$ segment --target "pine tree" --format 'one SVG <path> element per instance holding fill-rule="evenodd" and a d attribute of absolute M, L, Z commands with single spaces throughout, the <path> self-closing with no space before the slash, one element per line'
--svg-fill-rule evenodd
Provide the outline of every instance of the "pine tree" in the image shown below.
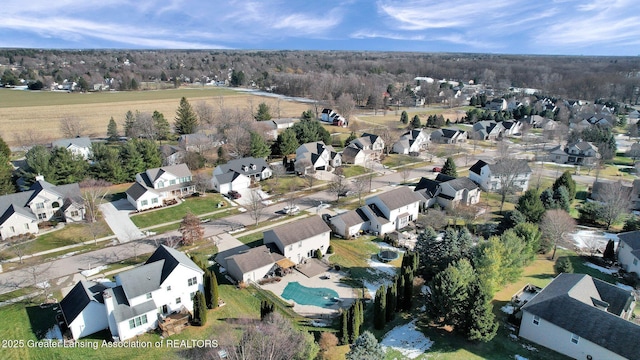
<path fill-rule="evenodd" d="M 374 305 L 374 325 L 376 329 L 383 329 L 385 325 L 386 319 L 386 293 L 387 291 L 385 285 L 381 285 L 376 292 L 375 296 Z"/>
<path fill-rule="evenodd" d="M 265 158 L 269 156 L 271 152 L 270 147 L 266 143 L 263 137 L 259 133 L 251 131 L 250 134 L 250 156 L 257 158 Z"/>
<path fill-rule="evenodd" d="M 258 109 L 255 118 L 258 121 L 264 121 L 271 120 L 272 117 L 270 113 L 270 107 L 265 103 L 263 102 L 258 105 Z"/>
<path fill-rule="evenodd" d="M 194 297 L 193 302 L 193 321 L 194 325 L 200 326 L 204 326 L 206 324 L 207 316 L 206 303 L 203 292 L 197 291 Z"/>
<path fill-rule="evenodd" d="M 396 305 L 397 303 L 396 310 L 398 312 L 403 310 L 405 303 L 404 305 L 405 299 L 405 294 L 404 290 L 405 286 L 405 279 L 403 275 L 400 275 L 396 280 L 397 296 Z"/>
<path fill-rule="evenodd" d="M 615 247 L 614 241 L 610 239 L 611 240 L 608 240 L 605 250 L 603 254 L 603 258 L 607 260 L 613 261 L 615 260 L 615 256 L 614 245 Z"/>
<path fill-rule="evenodd" d="M 414 278 L 413 274 L 408 268 L 404 268 L 406 269 L 404 276 L 405 280 L 405 288 L 403 289 L 404 293 L 404 304 L 403 308 L 408 311 L 410 310 L 413 304 L 413 282 Z"/>
<path fill-rule="evenodd" d="M 420 128 L 422 126 L 421 122 L 420 117 L 416 114 L 413 118 L 410 125 L 412 129 Z"/>
<path fill-rule="evenodd" d="M 356 300 L 350 309 L 352 309 L 351 314 L 352 331 L 350 336 L 351 342 L 354 342 L 360 334 L 360 331 L 362 323 L 361 318 L 362 314 L 361 314 L 360 300 Z"/>
<path fill-rule="evenodd" d="M 454 162 L 453 158 L 449 157 L 448 157 L 445 162 L 445 163 L 442 168 L 441 173 L 445 175 L 453 177 L 457 177 L 458 176 L 455 162 Z"/>
<path fill-rule="evenodd" d="M 526 217 L 528 222 L 535 223 L 539 223 L 545 211 L 545 207 L 540 198 L 539 190 L 533 189 L 529 189 L 518 199 L 518 203 L 515 208 Z"/>
<path fill-rule="evenodd" d="M 12 181 L 13 167 L 9 160 L 4 153 L 0 152 L 0 195 L 4 195 L 14 193 L 17 191 Z"/>
<path fill-rule="evenodd" d="M 557 178 L 552 187 L 554 191 L 561 186 L 565 186 L 568 190 L 569 200 L 574 200 L 576 193 L 576 182 L 572 179 L 571 171 L 567 170 L 558 178 Z"/>
<path fill-rule="evenodd" d="M 107 133 L 108 141 L 117 141 L 119 137 L 117 126 L 117 124 L 112 116 L 109 121 L 107 129 Z"/>
<path fill-rule="evenodd" d="M 0 137 L 0 154 L 4 155 L 6 158 L 10 159 L 12 153 L 9 146 L 8 145 L 4 140 L 4 139 Z"/>
<path fill-rule="evenodd" d="M 263 300 L 261 301 L 260 314 L 260 319 L 263 320 L 269 314 L 274 312 L 275 306 L 273 302 L 269 300 Z"/>
<path fill-rule="evenodd" d="M 124 128 L 125 136 L 129 138 L 137 138 L 138 134 L 136 127 L 136 120 L 134 115 L 132 111 L 130 110 L 126 112 L 125 117 Z"/>
<path fill-rule="evenodd" d="M 351 141 L 355 140 L 357 137 L 355 133 L 355 132 L 352 131 L 348 137 L 346 138 L 345 143 L 346 144 L 348 145 Z"/>
<path fill-rule="evenodd" d="M 156 133 L 157 140 L 168 140 L 169 136 L 170 136 L 171 128 L 169 123 L 166 119 L 163 114 L 155 110 L 152 115 L 153 120 Z"/>
<path fill-rule="evenodd" d="M 355 340 L 349 351 L 346 355 L 346 360 L 374 360 L 383 359 L 385 356 L 385 351 L 371 332 L 366 331 Z"/>
<path fill-rule="evenodd" d="M 295 132 L 289 128 L 279 134 L 276 141 L 277 147 L 281 155 L 285 156 L 296 152 L 296 150 L 300 144 L 298 143 Z"/>
<path fill-rule="evenodd" d="M 134 141 L 128 141 L 120 148 L 120 152 L 119 156 L 123 165 L 123 169 L 127 180 L 132 182 L 135 178 L 136 174 L 143 172 L 146 168 L 143 157 L 138 150 L 136 145 Z"/>
<path fill-rule="evenodd" d="M 348 311 L 343 309 L 341 319 L 340 343 L 343 345 L 349 344 L 349 324 Z"/>
<path fill-rule="evenodd" d="M 191 134 L 196 132 L 198 124 L 197 116 L 190 104 L 185 97 L 182 97 L 178 108 L 176 114 L 174 125 L 176 133 L 180 135 L 187 134 Z"/>
<path fill-rule="evenodd" d="M 395 313 L 397 305 L 397 286 L 394 278 L 394 280 L 387 289 L 386 300 L 386 304 L 385 308 L 386 312 L 385 316 L 386 322 L 393 320 Z"/>
<path fill-rule="evenodd" d="M 474 341 L 489 342 L 496 336 L 498 328 L 498 323 L 492 310 L 491 300 L 491 296 L 488 291 L 482 289 L 480 282 L 476 280 L 470 284 L 468 291 L 470 295 L 469 297 L 468 321 L 465 327 L 468 340 Z"/>
<path fill-rule="evenodd" d="M 408 115 L 406 111 L 403 111 L 401 114 L 400 120 L 402 123 L 403 124 L 408 124 L 409 120 Z"/>
<path fill-rule="evenodd" d="M 215 273 L 210 270 L 206 270 L 205 274 L 204 283 L 204 288 L 206 301 L 208 309 L 213 309 L 218 307 L 218 303 L 219 293 L 217 279 Z"/>

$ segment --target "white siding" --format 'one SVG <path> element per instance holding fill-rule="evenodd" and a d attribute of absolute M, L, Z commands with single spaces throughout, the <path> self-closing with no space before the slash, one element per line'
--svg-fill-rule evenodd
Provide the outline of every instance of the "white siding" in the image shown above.
<path fill-rule="evenodd" d="M 618 261 L 626 271 L 630 272 L 634 272 L 640 276 L 640 260 L 630 252 L 634 249 L 623 241 L 621 239 L 618 249 Z"/>
<path fill-rule="evenodd" d="M 104 305 L 95 301 L 90 301 L 88 305 L 83 310 L 69 325 L 73 338 L 78 339 L 108 328 L 108 323 L 106 315 L 105 317 L 106 310 Z"/>

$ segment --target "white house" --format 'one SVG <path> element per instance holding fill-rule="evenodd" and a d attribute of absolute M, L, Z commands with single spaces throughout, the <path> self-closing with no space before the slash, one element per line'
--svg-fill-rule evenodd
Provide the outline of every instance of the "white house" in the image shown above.
<path fill-rule="evenodd" d="M 370 153 L 367 151 L 359 148 L 355 146 L 348 146 L 343 149 L 341 156 L 342 156 L 342 161 L 347 164 L 361 165 L 365 165 L 370 159 Z"/>
<path fill-rule="evenodd" d="M 393 144 L 392 148 L 392 152 L 402 154 L 418 153 L 424 150 L 428 144 L 430 140 L 430 134 L 422 129 L 413 129 L 403 134 L 398 141 Z"/>
<path fill-rule="evenodd" d="M 161 245 L 151 256 L 144 265 L 123 272 L 115 276 L 115 284 L 109 283 L 100 284 L 92 282 L 80 282 L 64 298 L 60 303 L 65 322 L 71 331 L 73 339 L 90 335 L 100 330 L 109 329 L 114 340 L 119 341 L 128 339 L 156 328 L 164 316 L 179 311 L 193 311 L 193 297 L 197 291 L 203 291 L 203 277 L 204 271 L 185 255 L 177 250 Z"/>
<path fill-rule="evenodd" d="M 619 241 L 617 251 L 618 262 L 625 271 L 630 272 L 634 272 L 640 276 L 640 230 L 618 234 Z"/>
<path fill-rule="evenodd" d="M 195 185 L 192 184 L 192 174 L 185 163 L 176 165 L 150 169 L 142 173 L 136 174 L 136 181 L 126 192 L 128 201 L 139 211 L 162 206 L 165 201 L 188 196 L 196 192 Z"/>
<path fill-rule="evenodd" d="M 557 163 L 580 165 L 594 165 L 600 157 L 597 147 L 593 143 L 584 141 L 578 141 L 578 142 L 567 144 L 567 146 L 563 146 L 561 145 L 555 148 L 550 151 L 550 160 Z"/>
<path fill-rule="evenodd" d="M 232 160 L 225 164 L 217 166 L 213 171 L 213 175 L 211 180 L 213 189 L 223 194 L 225 194 L 232 190 L 239 191 L 249 188 L 252 183 L 272 177 L 272 170 L 265 160 L 261 158 L 248 157 L 239 159 Z"/>
<path fill-rule="evenodd" d="M 4 239 L 25 234 L 35 234 L 39 232 L 38 223 L 51 220 L 57 220 L 67 222 L 78 222 L 84 220 L 85 212 L 84 203 L 78 183 L 55 186 L 45 181 L 42 176 L 37 176 L 34 184 L 26 191 L 0 196 L 0 237 Z"/>
<path fill-rule="evenodd" d="M 407 187 L 398 187 L 398 188 L 366 199 L 365 205 L 355 210 L 340 214 L 329 219 L 335 233 L 345 238 L 350 237 L 356 234 L 360 231 L 368 231 L 380 234 L 386 234 L 405 227 L 412 221 L 416 220 L 419 212 L 420 196 Z"/>
<path fill-rule="evenodd" d="M 480 140 L 497 140 L 502 138 L 505 131 L 505 129 L 502 122 L 490 121 L 477 121 L 473 126 L 473 132 L 471 136 L 473 139 Z"/>
<path fill-rule="evenodd" d="M 489 164 L 479 159 L 469 170 L 469 178 L 476 183 L 485 191 L 497 191 L 501 189 L 503 185 L 510 187 L 517 191 L 525 191 L 528 189 L 529 181 L 532 171 L 528 165 L 526 160 L 516 159 L 505 159 L 493 164 Z"/>
<path fill-rule="evenodd" d="M 280 254 L 271 250 L 267 245 L 262 245 L 225 258 L 226 264 L 226 268 L 230 276 L 240 282 L 256 282 L 263 278 L 269 274 L 273 274 L 278 267 L 278 263 L 283 264 L 288 261 L 289 265 L 294 265 L 291 261 Z"/>
<path fill-rule="evenodd" d="M 325 145 L 323 141 L 306 143 L 299 146 L 296 151 L 296 164 L 304 164 L 305 167 L 304 172 L 311 168 L 315 170 L 325 170 L 329 171 L 333 168 L 341 166 L 342 162 L 342 158 L 340 154 L 336 152 L 334 148 L 330 145 Z M 304 171 L 298 170 L 299 173 Z M 296 165 L 296 169 L 298 169 L 298 165 Z"/>
<path fill-rule="evenodd" d="M 86 160 L 90 159 L 91 153 L 91 146 L 92 148 L 91 140 L 87 137 L 75 137 L 77 138 L 60 139 L 52 142 L 51 145 L 52 148 L 57 147 L 64 148 L 71 152 L 75 156 L 81 157 Z"/>
<path fill-rule="evenodd" d="M 626 290 L 583 274 L 572 274 L 562 273 L 521 308 L 522 316 L 519 332 L 519 336 L 575 359 L 638 359 L 640 352 L 640 327 L 628 320 L 634 309 L 636 300 L 632 291 Z"/>
<path fill-rule="evenodd" d="M 347 146 L 353 146 L 360 149 L 367 151 L 370 159 L 378 159 L 382 155 L 385 146 L 384 141 L 381 137 L 375 134 L 363 133 L 362 136 L 351 141 Z"/>
<path fill-rule="evenodd" d="M 330 245 L 330 234 L 331 230 L 320 216 L 315 215 L 306 218 L 281 225 L 273 229 L 268 230 L 263 233 L 264 237 L 264 244 L 275 244 L 280 252 L 287 258 L 297 264 L 301 263 L 304 259 L 314 257 L 318 249 L 324 254 Z"/>

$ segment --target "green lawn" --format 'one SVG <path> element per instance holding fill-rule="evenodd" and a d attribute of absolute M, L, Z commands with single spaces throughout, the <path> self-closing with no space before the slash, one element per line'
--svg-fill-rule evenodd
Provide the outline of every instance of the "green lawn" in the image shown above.
<path fill-rule="evenodd" d="M 9 107 L 23 107 L 61 105 L 90 104 L 141 101 L 172 99 L 179 101 L 181 97 L 194 98 L 205 97 L 241 95 L 243 94 L 229 89 L 213 87 L 190 89 L 186 88 L 157 91 L 106 92 L 84 93 L 70 93 L 45 91 L 41 92 L 17 91 L 6 89 L 0 89 L 0 108 Z"/>
<path fill-rule="evenodd" d="M 150 211 L 131 216 L 131 219 L 138 228 L 146 228 L 151 226 L 168 222 L 181 220 L 188 212 L 199 215 L 216 211 L 226 208 L 228 208 L 228 204 L 220 194 L 208 194 L 205 196 L 187 198 L 181 204 L 163 209 Z M 218 209 L 217 204 L 223 200 L 226 206 Z"/>
<path fill-rule="evenodd" d="M 365 280 L 375 280 L 376 276 L 366 270 L 370 267 L 367 262 L 373 256 L 378 253 L 379 247 L 372 241 L 376 237 L 370 236 L 361 236 L 356 239 L 343 239 L 331 238 L 331 244 L 334 249 L 334 254 L 329 257 L 329 261 L 334 264 L 340 265 L 344 270 L 348 271 L 352 280 L 360 279 Z"/>
<path fill-rule="evenodd" d="M 263 232 L 259 231 L 254 233 L 238 237 L 237 238 L 238 240 L 244 244 L 248 245 L 250 247 L 255 247 L 259 246 L 263 244 Z"/>
<path fill-rule="evenodd" d="M 342 168 L 343 174 L 347 178 L 364 174 L 369 172 L 370 171 L 366 168 L 362 166 L 356 165 L 344 165 L 340 168 Z"/>
<path fill-rule="evenodd" d="M 389 167 L 395 167 L 402 166 L 419 162 L 423 161 L 418 157 L 400 154 L 388 154 L 381 162 L 382 164 Z"/>

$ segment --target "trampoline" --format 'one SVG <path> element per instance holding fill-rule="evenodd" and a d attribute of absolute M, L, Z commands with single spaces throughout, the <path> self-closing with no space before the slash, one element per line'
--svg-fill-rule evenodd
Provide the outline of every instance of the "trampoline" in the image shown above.
<path fill-rule="evenodd" d="M 383 250 L 378 253 L 378 257 L 381 261 L 386 263 L 394 260 L 398 258 L 399 256 L 400 255 L 396 252 L 391 250 Z"/>
<path fill-rule="evenodd" d="M 339 296 L 337 292 L 331 289 L 325 288 L 309 288 L 302 285 L 298 282 L 289 282 L 281 295 L 283 299 L 292 300 L 301 305 L 311 305 L 321 307 L 328 307 L 335 304 L 339 300 Z"/>

